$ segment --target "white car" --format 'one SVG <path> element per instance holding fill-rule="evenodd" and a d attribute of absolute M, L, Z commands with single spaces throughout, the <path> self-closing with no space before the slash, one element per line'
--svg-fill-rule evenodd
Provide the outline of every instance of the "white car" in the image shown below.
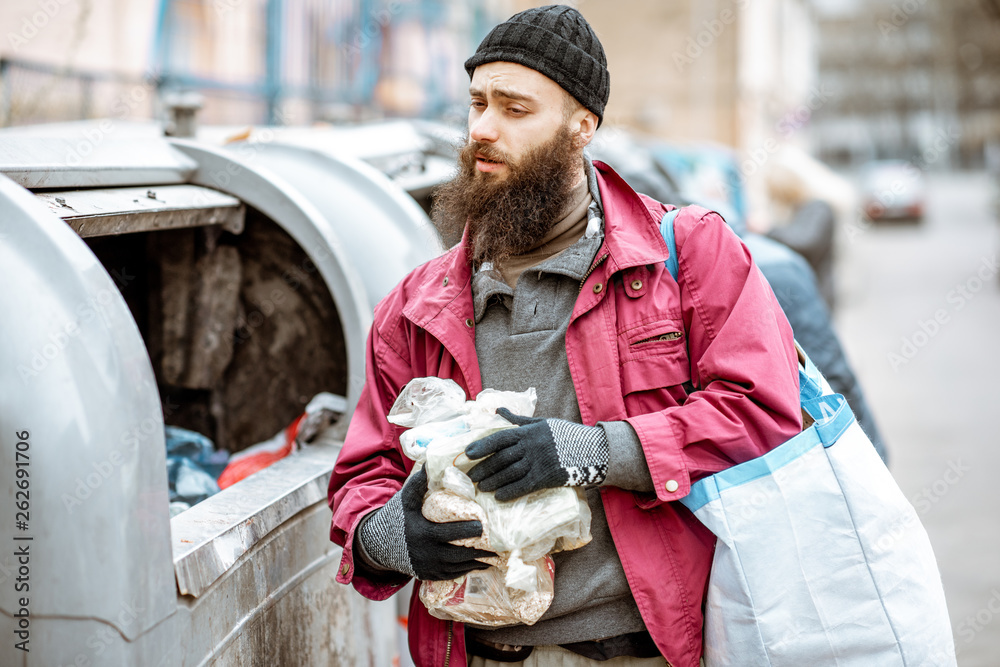
<path fill-rule="evenodd" d="M 909 219 L 918 221 L 922 219 L 925 211 L 925 184 L 922 172 L 912 163 L 900 160 L 872 161 L 861 170 L 860 189 L 864 213 L 872 220 L 893 219 Z"/>

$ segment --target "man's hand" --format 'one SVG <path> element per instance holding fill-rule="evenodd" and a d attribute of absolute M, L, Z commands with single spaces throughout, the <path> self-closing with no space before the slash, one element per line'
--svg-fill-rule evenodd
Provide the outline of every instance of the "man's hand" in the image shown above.
<path fill-rule="evenodd" d="M 592 486 L 601 484 L 607 476 L 609 457 L 609 443 L 602 427 L 590 427 L 559 419 L 528 418 L 515 415 L 505 408 L 499 408 L 496 413 L 519 427 L 500 431 L 472 443 L 466 449 L 466 455 L 471 459 L 487 458 L 469 471 L 469 476 L 484 491 L 496 491 L 496 500 L 509 501 L 540 489 L 566 486 Z"/>
<path fill-rule="evenodd" d="M 370 557 L 383 566 L 421 580 L 444 580 L 457 578 L 475 570 L 486 569 L 489 565 L 476 559 L 493 557 L 497 554 L 488 551 L 451 544 L 453 540 L 482 536 L 482 524 L 478 521 L 435 523 L 426 519 L 421 512 L 424 497 L 427 491 L 427 474 L 422 468 L 409 479 L 400 490 L 382 507 L 365 520 L 358 532 L 358 536 L 365 550 Z"/>

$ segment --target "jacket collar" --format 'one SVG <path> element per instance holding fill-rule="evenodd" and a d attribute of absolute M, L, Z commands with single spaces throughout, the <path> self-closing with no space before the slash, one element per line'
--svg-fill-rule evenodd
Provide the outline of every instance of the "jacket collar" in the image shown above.
<path fill-rule="evenodd" d="M 412 297 L 408 298 L 403 310 L 403 315 L 422 328 L 429 329 L 430 322 L 447 309 L 459 319 L 473 318 L 473 309 L 471 283 L 472 273 L 468 253 L 468 227 L 465 228 L 461 242 L 452 248 L 437 260 L 432 260 L 422 281 L 414 291 Z"/>
<path fill-rule="evenodd" d="M 605 247 L 597 256 L 607 253 L 609 273 L 641 265 L 663 263 L 669 254 L 659 230 L 659 225 L 663 212 L 663 206 L 656 204 L 656 214 L 646 203 L 611 167 L 601 161 L 594 161 L 605 219 Z"/>

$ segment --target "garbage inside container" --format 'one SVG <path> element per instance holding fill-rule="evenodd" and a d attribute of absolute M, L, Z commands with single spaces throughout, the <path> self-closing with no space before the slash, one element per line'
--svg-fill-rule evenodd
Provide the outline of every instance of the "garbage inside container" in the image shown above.
<path fill-rule="evenodd" d="M 225 450 L 216 450 L 211 440 L 200 433 L 173 426 L 165 426 L 165 434 L 170 511 L 172 517 L 220 491 L 216 479 L 226 466 L 229 456 Z"/>
<path fill-rule="evenodd" d="M 300 444 L 311 441 L 320 433 L 335 422 L 347 410 L 346 398 L 326 392 L 320 392 L 308 403 L 304 412 L 300 415 L 287 427 L 270 439 L 247 448 L 232 455 L 218 480 L 219 487 L 224 489 L 294 453 Z"/>

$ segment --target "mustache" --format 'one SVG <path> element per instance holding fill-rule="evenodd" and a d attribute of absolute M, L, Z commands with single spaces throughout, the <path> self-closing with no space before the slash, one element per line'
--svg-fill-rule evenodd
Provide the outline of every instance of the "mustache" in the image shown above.
<path fill-rule="evenodd" d="M 510 165 L 512 161 L 508 155 L 503 151 L 490 144 L 474 140 L 470 140 L 465 149 L 468 154 L 472 156 L 480 155 L 491 161 L 498 162 L 502 162 Z"/>

